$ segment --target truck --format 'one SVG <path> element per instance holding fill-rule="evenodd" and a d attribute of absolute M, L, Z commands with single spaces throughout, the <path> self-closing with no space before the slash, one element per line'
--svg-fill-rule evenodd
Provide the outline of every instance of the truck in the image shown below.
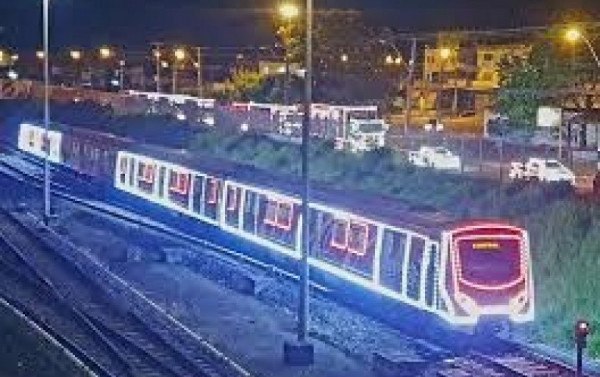
<path fill-rule="evenodd" d="M 322 104 L 313 104 L 311 111 L 314 122 L 323 125 L 320 132 L 324 138 L 333 138 L 335 143 L 335 148 L 341 150 L 348 150 L 355 153 L 368 151 L 384 147 L 386 135 L 389 129 L 389 125 L 379 115 L 379 111 L 377 106 L 349 106 Z"/>
<path fill-rule="evenodd" d="M 573 172 L 559 161 L 555 159 L 547 159 L 532 157 L 525 163 L 516 161 L 511 163 L 509 174 L 509 178 L 513 180 L 536 180 L 542 182 L 567 182 L 574 186 L 576 177 Z"/>
<path fill-rule="evenodd" d="M 444 147 L 421 146 L 419 150 L 409 152 L 409 162 L 415 166 L 420 167 L 426 167 L 441 170 L 448 170 L 457 171 L 461 170 L 461 161 L 460 157 Z"/>

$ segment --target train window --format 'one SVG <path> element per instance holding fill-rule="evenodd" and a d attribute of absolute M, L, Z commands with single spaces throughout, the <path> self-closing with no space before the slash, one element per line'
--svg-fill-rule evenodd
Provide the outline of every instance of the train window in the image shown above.
<path fill-rule="evenodd" d="M 210 204 L 216 204 L 218 203 L 219 181 L 218 179 L 214 178 L 209 178 L 208 181 L 207 203 Z"/>
<path fill-rule="evenodd" d="M 127 174 L 128 166 L 127 162 L 128 162 L 127 158 L 123 157 L 122 156 L 119 165 L 119 175 L 121 184 L 125 184 Z"/>
<path fill-rule="evenodd" d="M 271 226 L 279 228 L 288 232 L 292 226 L 293 208 L 291 203 L 281 202 L 275 200 L 271 199 L 267 200 L 265 218 L 264 223 Z"/>
<path fill-rule="evenodd" d="M 369 229 L 367 224 L 351 222 L 349 226 L 348 245 L 348 252 L 355 254 L 359 256 L 363 256 L 366 254 L 369 235 Z"/>
<path fill-rule="evenodd" d="M 369 236 L 369 228 L 367 224 L 339 219 L 335 219 L 333 223 L 333 227 L 331 241 L 331 247 L 339 250 L 343 250 L 355 255 L 362 256 L 366 255 Z"/>
<path fill-rule="evenodd" d="M 182 173 L 171 170 L 169 177 L 169 190 L 172 192 L 184 195 L 188 195 L 189 185 L 189 179 L 190 175 L 186 173 Z"/>
<path fill-rule="evenodd" d="M 334 248 L 341 250 L 345 250 L 348 246 L 348 240 L 349 236 L 348 231 L 348 221 L 339 219 L 335 219 L 333 223 L 333 228 L 332 232 L 331 245 Z"/>
<path fill-rule="evenodd" d="M 279 209 L 277 218 L 277 222 L 280 228 L 287 230 L 291 229 L 292 217 L 293 213 L 292 212 L 292 205 L 288 203 L 279 203 Z"/>
<path fill-rule="evenodd" d="M 154 183 L 156 166 L 153 164 L 148 164 L 143 162 L 139 162 L 138 167 L 138 180 L 145 183 L 152 184 Z"/>
<path fill-rule="evenodd" d="M 33 148 L 35 144 L 35 131 L 34 129 L 30 129 L 28 133 L 28 143 L 31 148 Z"/>
<path fill-rule="evenodd" d="M 234 187 L 228 187 L 227 194 L 227 210 L 230 211 L 236 211 L 236 210 L 238 206 L 238 189 Z"/>

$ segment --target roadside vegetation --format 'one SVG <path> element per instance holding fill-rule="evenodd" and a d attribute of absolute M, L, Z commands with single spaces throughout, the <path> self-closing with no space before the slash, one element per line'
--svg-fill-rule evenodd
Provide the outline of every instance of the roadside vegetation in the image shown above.
<path fill-rule="evenodd" d="M 535 276 L 537 311 L 534 325 L 522 330 L 530 339 L 567 349 L 573 349 L 572 331 L 575 321 L 584 318 L 590 320 L 594 328 L 600 329 L 600 281 L 597 277 L 600 270 L 600 205 L 596 201 L 576 197 L 567 185 L 500 184 L 492 180 L 415 168 L 407 164 L 403 157 L 386 149 L 358 155 L 335 151 L 329 142 L 314 141 L 310 151 L 311 177 L 314 181 L 328 184 L 341 189 L 361 190 L 379 195 L 384 195 L 449 212 L 460 218 L 497 217 L 506 218 L 527 228 L 530 232 Z M 76 106 L 54 108 L 53 119 L 68 124 L 83 125 L 97 130 L 131 137 L 143 142 L 189 149 L 200 155 L 228 159 L 284 174 L 300 175 L 300 146 L 274 141 L 264 136 L 252 134 L 234 134 L 189 127 L 171 118 L 138 116 L 134 117 L 114 117 L 104 114 L 106 110 L 90 104 L 80 104 Z M 0 120 L 7 124 L 36 116 L 31 108 L 7 111 L 0 101 Z M 589 353 L 600 359 L 600 330 L 590 336 Z M 69 121 L 73 117 L 79 122 Z"/>

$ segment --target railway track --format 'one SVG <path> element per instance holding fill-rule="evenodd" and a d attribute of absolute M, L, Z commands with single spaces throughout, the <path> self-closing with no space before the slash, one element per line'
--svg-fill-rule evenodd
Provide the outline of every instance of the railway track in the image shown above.
<path fill-rule="evenodd" d="M 515 352 L 498 355 L 486 355 L 478 353 L 474 353 L 458 358 L 447 361 L 446 365 L 437 372 L 437 377 L 483 377 L 487 376 L 492 377 L 577 377 L 576 372 L 566 365 L 524 352 L 515 351 Z"/>
<path fill-rule="evenodd" d="M 542 357 L 522 348 L 517 343 L 508 347 L 504 347 L 502 352 L 495 354 L 488 350 L 479 352 L 475 349 L 467 353 L 441 363 L 435 375 L 441 377 L 482 377 L 486 376 L 499 377 L 507 376 L 514 377 L 576 377 L 575 370 L 568 365 Z M 111 211 L 108 207 L 100 206 L 65 193 L 57 192 L 56 194 L 66 200 L 110 216 L 116 217 L 138 226 L 147 228 L 170 237 L 177 236 L 188 242 L 197 243 L 218 251 L 222 251 L 238 260 L 260 266 L 260 261 L 254 261 L 231 250 L 225 249 L 208 241 L 195 238 L 141 219 L 137 217 L 129 217 L 120 211 Z M 595 377 L 600 375 L 588 373 L 585 377 Z M 295 280 L 293 275 L 289 273 L 283 273 L 289 277 Z M 9 166 L 14 172 L 19 170 Z M 503 340 L 501 344 L 507 344 Z"/>
<path fill-rule="evenodd" d="M 136 304 L 114 290 L 110 293 L 97 281 L 88 277 L 90 271 L 83 271 L 81 263 L 78 267 L 40 240 L 9 213 L 0 210 L 0 294 L 34 321 L 60 338 L 64 347 L 72 351 L 99 376 L 167 376 L 171 377 L 186 376 L 212 377 L 246 375 L 218 364 L 216 358 L 209 357 L 209 351 L 190 339 L 187 333 L 177 328 L 166 328 L 162 322 L 152 317 L 157 315 L 146 309 L 146 319 L 130 307 Z"/>

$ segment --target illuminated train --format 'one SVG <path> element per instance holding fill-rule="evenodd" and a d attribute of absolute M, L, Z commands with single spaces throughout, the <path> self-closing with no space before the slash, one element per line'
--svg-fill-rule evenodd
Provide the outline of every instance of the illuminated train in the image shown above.
<path fill-rule="evenodd" d="M 319 187 L 312 189 L 310 211 L 310 264 L 318 273 L 375 293 L 380 297 L 401 303 L 410 310 L 429 313 L 453 325 L 473 326 L 488 318 L 501 319 L 516 323 L 530 322 L 534 316 L 534 293 L 528 235 L 525 230 L 501 221 L 456 221 L 440 213 L 413 208 L 400 201 Z M 76 128 L 63 127 L 49 134 L 50 160 L 55 164 L 106 183 L 113 192 L 140 205 L 142 201 L 162 211 L 167 209 L 189 222 L 227 234 L 264 252 L 292 262 L 300 258 L 301 203 L 299 197 L 301 187 L 291 179 L 284 179 L 250 167 L 198 157 L 185 152 L 146 146 L 137 146 L 131 141 Z M 44 156 L 43 129 L 32 124 L 21 124 L 18 134 L 18 148 L 39 157 Z"/>

